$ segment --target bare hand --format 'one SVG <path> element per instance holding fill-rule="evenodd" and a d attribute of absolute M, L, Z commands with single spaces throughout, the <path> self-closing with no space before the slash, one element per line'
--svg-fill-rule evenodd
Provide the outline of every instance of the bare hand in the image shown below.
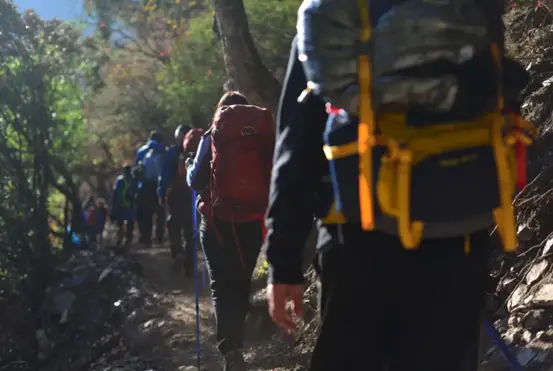
<path fill-rule="evenodd" d="M 267 297 L 270 316 L 276 324 L 282 328 L 293 333 L 297 330 L 294 321 L 293 315 L 297 318 L 301 318 L 303 314 L 303 292 L 304 290 L 302 285 L 274 284 L 269 284 L 267 290 Z M 287 305 L 290 301 L 292 305 L 291 311 L 288 310 Z"/>

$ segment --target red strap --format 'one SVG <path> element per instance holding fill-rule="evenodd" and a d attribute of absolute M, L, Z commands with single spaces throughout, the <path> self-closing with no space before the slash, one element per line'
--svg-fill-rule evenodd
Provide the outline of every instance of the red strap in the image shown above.
<path fill-rule="evenodd" d="M 325 107 L 326 109 L 327 114 L 338 114 L 343 110 L 340 108 L 332 106 L 330 103 L 327 103 Z"/>
<path fill-rule="evenodd" d="M 516 155 L 517 173 L 516 182 L 518 190 L 520 191 L 526 187 L 527 183 L 527 149 L 524 143 L 517 141 L 514 145 L 515 157 Z"/>
<path fill-rule="evenodd" d="M 519 191 L 525 188 L 527 184 L 527 150 L 526 145 L 519 140 L 517 140 L 513 147 L 515 154 L 517 171 L 516 178 L 516 185 Z M 522 128 L 518 125 L 520 116 L 516 113 L 509 107 L 504 107 L 502 111 L 503 114 L 510 114 L 516 118 L 517 126 L 513 129 L 517 132 L 521 132 Z"/>

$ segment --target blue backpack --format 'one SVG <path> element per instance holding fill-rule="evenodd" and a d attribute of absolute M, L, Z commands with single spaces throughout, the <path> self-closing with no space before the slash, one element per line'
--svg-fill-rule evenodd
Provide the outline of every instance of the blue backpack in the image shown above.
<path fill-rule="evenodd" d="M 162 174 L 162 167 L 163 161 L 164 151 L 157 149 L 151 148 L 146 154 L 143 161 L 144 173 L 144 177 L 146 181 L 158 181 Z"/>

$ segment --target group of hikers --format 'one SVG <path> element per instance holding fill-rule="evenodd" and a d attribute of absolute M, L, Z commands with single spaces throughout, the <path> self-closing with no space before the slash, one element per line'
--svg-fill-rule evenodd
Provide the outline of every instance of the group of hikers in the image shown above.
<path fill-rule="evenodd" d="M 194 129 L 185 125 L 179 125 L 175 132 L 175 144 L 167 147 L 163 141 L 163 137 L 158 131 L 152 131 L 146 143 L 137 150 L 135 164 L 124 164 L 121 175 L 116 178 L 111 202 L 110 219 L 117 228 L 117 245 L 132 244 L 136 225 L 139 233 L 139 242 L 151 248 L 154 236 L 158 244 L 163 243 L 166 228 L 168 232 L 175 270 L 183 268 L 186 276 L 191 277 L 193 273 L 193 260 L 192 192 L 186 183 L 184 159 L 195 150 L 203 133 L 202 129 Z M 101 210 L 97 203 L 89 203 L 82 208 L 86 216 Z M 88 235 L 95 236 L 99 223 L 94 219 L 87 225 Z"/>
<path fill-rule="evenodd" d="M 199 212 L 198 238 L 206 258 L 217 325 L 218 347 L 224 357 L 226 371 L 247 369 L 242 353 L 245 317 L 248 312 L 251 276 L 263 246 L 270 267 L 267 298 L 272 319 L 285 330 L 294 332 L 301 314 L 304 285 L 303 254 L 306 239 L 316 219 L 318 232 L 317 253 L 314 263 L 320 284 L 321 325 L 309 370 L 469 371 L 478 369 L 478 351 L 492 251 L 496 245 L 511 253 L 516 246 L 512 200 L 525 181 L 525 147 L 530 141 L 533 130 L 521 117 L 521 92 L 530 78 L 522 66 L 505 56 L 503 14 L 505 5 L 501 1 L 455 0 L 433 2 L 420 0 L 384 1 L 305 0 L 301 6 L 275 125 L 270 111 L 250 104 L 247 98 L 238 92 L 226 92 L 217 105 L 210 125 L 195 148 L 187 148 L 188 127 L 177 127 L 175 144 L 167 150 L 156 132 L 137 153 L 135 174 L 128 165 L 116 184 L 112 215 L 119 225 L 127 224 L 127 240 L 132 239 L 133 207 L 136 199 L 136 217 L 143 242 L 151 242 L 153 214 L 157 216 L 156 239 L 163 240 L 164 205 L 168 205 L 168 227 L 174 259 L 181 257 L 186 271 L 190 270 L 195 213 Z"/>

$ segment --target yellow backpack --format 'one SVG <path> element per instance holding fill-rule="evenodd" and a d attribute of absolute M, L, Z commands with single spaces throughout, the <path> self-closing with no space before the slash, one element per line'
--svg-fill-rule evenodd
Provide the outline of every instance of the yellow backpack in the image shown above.
<path fill-rule="evenodd" d="M 355 6 L 336 0 L 304 1 L 298 17 L 298 49 L 309 82 L 306 92 L 314 92 L 327 98 L 329 117 L 324 135 L 324 151 L 329 163 L 334 191 L 335 201 L 324 223 L 359 223 L 365 231 L 378 230 L 398 236 L 406 249 L 416 249 L 423 238 L 443 238 L 466 235 L 496 225 L 506 251 L 516 250 L 515 215 L 511 204 L 516 191 L 517 172 L 523 171 L 522 154 L 514 149 L 515 144 L 525 146 L 530 144 L 534 128 L 518 116 L 504 112 L 501 83 L 502 57 L 499 46 L 486 35 L 478 32 L 478 26 L 487 27 L 474 0 L 431 2 L 420 0 L 407 0 L 400 5 L 379 11 L 378 17 L 370 17 L 368 1 L 362 0 Z M 471 114 L 446 116 L 450 111 L 471 111 L 471 105 L 462 106 L 472 97 L 462 97 L 464 81 L 454 81 L 450 75 L 459 72 L 454 78 L 461 79 L 467 68 L 482 68 L 482 72 L 493 76 L 498 85 L 492 89 L 493 106 Z M 421 60 L 431 55 L 447 60 L 450 74 L 434 78 L 432 68 L 443 65 L 436 60 Z M 339 38 L 346 39 L 341 43 L 356 48 L 357 52 L 349 50 L 340 55 Z M 472 47 L 472 57 L 463 56 L 462 42 Z M 435 105 L 450 104 L 443 112 L 431 112 Z M 435 92 L 456 93 L 455 99 L 445 102 L 451 97 L 439 95 Z M 357 81 L 346 81 L 351 76 L 357 76 Z M 413 112 L 422 112 L 415 121 Z M 425 48 L 430 51 L 426 54 L 419 52 Z M 419 118 L 429 117 L 428 123 Z M 455 43 L 448 40 L 455 35 Z M 419 88 L 425 91 L 417 96 Z"/>

